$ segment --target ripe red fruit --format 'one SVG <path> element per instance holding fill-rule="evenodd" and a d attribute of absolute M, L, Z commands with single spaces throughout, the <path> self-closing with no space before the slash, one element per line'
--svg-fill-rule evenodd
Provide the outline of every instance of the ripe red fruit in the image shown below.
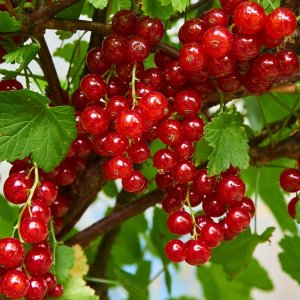
<path fill-rule="evenodd" d="M 8 271 L 2 276 L 1 281 L 1 293 L 6 297 L 12 299 L 18 299 L 24 297 L 25 297 L 29 287 L 29 282 L 28 277 L 25 272 L 18 270 L 11 270 L 9 271 Z"/>
<path fill-rule="evenodd" d="M 243 231 L 249 226 L 251 218 L 249 213 L 246 209 L 242 208 L 232 207 L 227 213 L 226 218 L 225 216 L 225 221 L 227 225 L 229 230 L 233 231 L 238 233 Z"/>
<path fill-rule="evenodd" d="M 122 80 L 118 77 L 117 76 L 113 76 L 109 78 L 107 85 L 107 97 L 110 98 L 114 96 L 123 96 L 126 94 L 129 87 L 128 87 L 127 83 Z"/>
<path fill-rule="evenodd" d="M 255 206 L 253 201 L 248 197 L 244 197 L 241 201 L 237 203 L 237 204 L 233 207 L 242 208 L 248 211 L 250 215 L 251 219 L 254 216 L 255 212 Z"/>
<path fill-rule="evenodd" d="M 212 218 L 206 215 L 197 215 L 195 218 L 196 227 L 197 233 L 201 235 L 202 228 L 207 224 L 212 223 L 214 222 Z"/>
<path fill-rule="evenodd" d="M 149 42 L 151 46 L 157 45 L 159 43 L 163 36 L 165 31 L 164 26 L 161 20 L 157 18 L 151 18 L 147 16 L 145 16 L 138 20 L 136 27 L 136 35 L 137 35 L 144 38 Z"/>
<path fill-rule="evenodd" d="M 50 292 L 54 289 L 57 284 L 57 282 L 56 278 L 52 273 L 48 272 L 42 275 L 42 276 L 46 283 L 47 287 L 47 291 Z"/>
<path fill-rule="evenodd" d="M 60 193 L 59 193 L 56 199 L 50 208 L 51 210 L 51 212 L 54 218 L 59 218 L 65 216 L 69 210 L 70 206 L 69 199 L 64 195 Z"/>
<path fill-rule="evenodd" d="M 24 248 L 20 241 L 18 239 L 14 238 L 2 238 L 4 239 L 0 239 L 0 266 L 4 268 L 9 269 L 15 268 L 19 266 L 23 258 L 24 254 Z"/>
<path fill-rule="evenodd" d="M 25 174 L 17 173 L 14 174 L 10 175 L 6 180 L 4 184 L 3 191 L 5 198 L 10 202 L 14 204 L 22 204 L 26 202 L 29 195 L 29 191 L 33 184 L 33 180 L 29 177 L 28 179 Z"/>
<path fill-rule="evenodd" d="M 102 76 L 95 74 L 89 74 L 82 78 L 80 85 L 80 88 L 88 99 L 93 102 L 96 102 L 105 96 L 106 90 L 106 84 L 103 79 Z"/>
<path fill-rule="evenodd" d="M 34 193 L 34 198 L 43 200 L 48 204 L 46 205 L 51 205 L 55 200 L 57 196 L 58 191 L 58 187 L 52 182 L 48 180 L 42 180 L 36 189 Z"/>
<path fill-rule="evenodd" d="M 122 179 L 122 185 L 125 190 L 129 192 L 140 192 L 146 186 L 147 182 L 146 178 L 144 176 L 141 172 L 137 170 L 133 170 L 129 176 Z"/>
<path fill-rule="evenodd" d="M 236 91 L 240 88 L 242 83 L 242 79 L 240 75 L 238 73 L 234 73 L 224 77 L 218 78 L 217 77 L 217 82 L 218 88 L 226 93 L 232 93 Z"/>
<path fill-rule="evenodd" d="M 206 196 L 212 194 L 214 190 L 216 183 L 216 177 L 214 176 L 210 176 L 210 178 L 207 174 L 207 170 L 206 169 L 202 169 L 202 170 L 197 171 L 193 181 L 193 186 L 197 193 L 198 193 L 201 195 Z"/>
<path fill-rule="evenodd" d="M 120 35 L 112 34 L 110 35 L 104 39 L 103 44 L 103 51 L 104 55 L 107 59 L 109 61 L 112 63 L 121 63 L 126 60 L 126 54 L 124 50 L 126 45 L 126 39 Z"/>
<path fill-rule="evenodd" d="M 225 205 L 230 207 L 234 205 L 238 202 L 242 201 L 243 198 L 245 193 L 245 185 L 243 181 L 239 178 L 232 175 L 229 175 L 229 176 L 222 178 L 217 185 L 216 191 L 217 193 L 217 199 L 222 203 Z"/>
<path fill-rule="evenodd" d="M 160 140 L 167 145 L 172 145 L 176 144 L 179 140 L 181 136 L 181 124 L 179 121 L 168 119 L 160 124 L 158 128 L 158 132 L 157 133 Z"/>
<path fill-rule="evenodd" d="M 196 207 L 202 203 L 205 197 L 197 193 L 193 187 L 191 187 L 189 191 L 189 200 L 191 207 Z M 188 205 L 187 200 L 186 202 L 185 200 L 185 205 L 189 206 Z"/>
<path fill-rule="evenodd" d="M 108 135 L 104 133 L 105 134 L 93 136 L 92 143 L 93 151 L 97 154 L 101 156 L 111 156 L 111 153 L 106 150 L 105 147 L 105 143 Z"/>
<path fill-rule="evenodd" d="M 190 233 L 192 231 L 193 227 L 192 219 L 190 214 L 185 211 L 175 211 L 177 212 L 172 212 L 168 217 L 167 222 L 167 226 L 170 232 L 178 235 L 182 235 Z"/>
<path fill-rule="evenodd" d="M 256 34 L 260 32 L 264 27 L 266 19 L 266 16 L 264 8 L 259 4 L 255 2 L 247 1 L 246 2 L 242 2 L 235 10 L 234 15 L 234 22 L 236 27 L 239 31 L 240 33 L 247 34 Z"/>
<path fill-rule="evenodd" d="M 215 77 L 222 77 L 231 74 L 235 69 L 235 59 L 234 59 L 229 55 L 224 56 L 219 58 L 214 58 L 210 59 L 209 63 L 207 67 L 209 74 Z"/>
<path fill-rule="evenodd" d="M 172 173 L 162 173 L 164 174 L 157 173 L 155 179 L 156 184 L 158 188 L 165 190 L 167 190 L 172 187 L 173 187 L 173 183 L 174 179 Z"/>
<path fill-rule="evenodd" d="M 72 159 L 65 159 L 57 168 L 58 174 L 52 179 L 54 183 L 60 186 L 64 186 L 69 185 L 75 180 L 76 176 L 76 167 Z"/>
<path fill-rule="evenodd" d="M 39 243 L 43 241 L 47 238 L 48 234 L 48 229 L 47 225 L 44 221 L 39 218 L 35 217 L 29 217 L 21 220 L 20 229 L 20 233 L 23 239 L 30 244 Z"/>
<path fill-rule="evenodd" d="M 128 137 L 134 139 L 139 138 L 142 134 L 144 130 L 144 123 L 141 115 L 138 111 L 134 110 L 125 110 L 117 117 L 116 122 L 116 128 L 118 132 L 126 137 Z"/>
<path fill-rule="evenodd" d="M 283 76 L 290 76 L 299 70 L 299 62 L 297 54 L 293 51 L 289 50 L 283 50 L 279 52 L 276 54 L 279 63 L 279 67 L 280 75 Z"/>
<path fill-rule="evenodd" d="M 130 159 L 124 156 L 120 155 L 119 155 L 112 158 L 108 161 L 107 162 L 107 167 L 106 171 L 108 172 L 110 178 L 118 179 L 127 177 L 132 173 L 133 169 L 132 163 Z"/>
<path fill-rule="evenodd" d="M 201 240 L 202 240 L 206 243 L 208 247 L 213 248 L 214 248 L 220 245 L 223 239 L 223 236 L 221 226 L 217 223 L 213 222 L 209 222 L 203 226 L 201 230 Z"/>
<path fill-rule="evenodd" d="M 233 15 L 236 8 L 239 4 L 247 0 L 220 0 L 220 3 L 222 7 L 228 14 Z"/>
<path fill-rule="evenodd" d="M 23 87 L 21 83 L 15 79 L 10 79 L 8 80 L 0 80 L 0 91 L 10 91 L 19 90 L 23 89 Z"/>
<path fill-rule="evenodd" d="M 156 65 L 160 70 L 164 70 L 165 66 L 170 62 L 174 60 L 174 57 L 162 51 L 158 51 L 160 52 L 155 53 L 154 57 L 154 61 Z"/>
<path fill-rule="evenodd" d="M 49 291 L 48 290 L 48 295 L 53 298 L 59 298 L 63 295 L 64 289 L 63 291 L 63 286 L 61 284 L 57 284 L 53 290 Z"/>
<path fill-rule="evenodd" d="M 108 134 L 106 139 L 105 140 L 104 144 L 105 150 L 109 152 L 112 156 L 124 154 L 127 150 L 129 146 L 129 142 L 128 139 L 119 133 L 115 131 Z"/>
<path fill-rule="evenodd" d="M 295 219 L 296 217 L 296 207 L 300 199 L 297 195 L 296 197 L 293 198 L 289 201 L 288 206 L 288 212 L 291 217 L 291 218 Z"/>
<path fill-rule="evenodd" d="M 281 172 L 280 177 L 279 179 L 281 188 L 285 191 L 290 193 L 292 192 L 296 192 L 300 190 L 300 171 L 299 169 L 295 169 L 291 168 L 290 169 L 286 169 Z"/>
<path fill-rule="evenodd" d="M 172 87 L 176 89 L 177 88 L 184 86 L 185 82 L 186 84 L 188 80 L 188 73 L 185 71 L 183 69 L 180 65 L 178 61 L 171 61 L 165 66 L 164 71 L 165 77 L 168 84 Z"/>
<path fill-rule="evenodd" d="M 280 39 L 283 37 L 290 35 L 295 31 L 297 24 L 296 16 L 295 15 L 291 10 L 287 8 L 280 7 L 275 9 L 268 15 L 265 26 L 265 28 L 268 35 L 276 39 Z"/>
<path fill-rule="evenodd" d="M 201 17 L 205 23 L 206 27 L 209 28 L 215 26 L 221 26 L 226 27 L 228 26 L 229 18 L 227 14 L 224 9 L 217 8 L 213 8 L 205 12 Z"/>
<path fill-rule="evenodd" d="M 161 91 L 163 88 L 165 84 L 165 80 L 163 72 L 157 68 L 149 68 L 143 72 L 142 79 L 141 77 L 142 82 L 148 83 L 149 84 L 153 87 L 155 91 Z"/>
<path fill-rule="evenodd" d="M 91 134 L 94 135 L 102 134 L 103 133 L 107 130 L 109 123 L 108 117 L 105 110 L 102 107 L 94 105 L 88 107 L 82 112 L 81 119 L 81 123 L 84 129 Z"/>
<path fill-rule="evenodd" d="M 150 149 L 148 145 L 144 142 L 136 142 L 129 147 L 127 152 L 128 154 L 128 156 L 133 163 L 142 163 L 149 159 L 151 152 L 150 154 Z"/>
<path fill-rule="evenodd" d="M 226 55 L 230 50 L 233 42 L 233 38 L 231 33 L 229 30 L 222 26 L 216 26 L 209 28 L 205 33 L 203 37 L 203 43 L 204 49 L 208 55 L 215 57 L 221 57 Z"/>
<path fill-rule="evenodd" d="M 36 249 L 32 248 L 34 249 L 29 250 L 26 255 L 24 260 L 24 264 L 26 268 L 26 269 L 30 274 L 39 276 L 44 274 L 50 271 L 52 264 L 52 256 L 51 252 L 47 249 L 44 249 L 40 248 Z"/>
<path fill-rule="evenodd" d="M 110 120 L 115 120 L 120 113 L 124 110 L 126 109 L 130 109 L 131 105 L 129 100 L 126 97 L 122 96 L 114 96 L 110 98 L 107 103 L 106 110 L 108 116 Z"/>
<path fill-rule="evenodd" d="M 195 150 L 193 143 L 189 140 L 181 140 L 175 144 L 174 147 L 174 153 L 175 153 L 178 160 L 186 160 L 190 159 L 193 156 L 194 152 L 194 148 Z"/>
<path fill-rule="evenodd" d="M 163 200 L 162 203 L 162 207 L 165 212 L 169 213 L 181 210 L 183 206 L 183 204 L 181 200 L 175 195 L 171 194 L 167 194 Z"/>
<path fill-rule="evenodd" d="M 185 244 L 181 240 L 175 239 L 176 240 L 171 240 L 166 244 L 165 248 L 165 252 L 167 256 L 171 261 L 176 262 L 180 262 L 184 260 L 185 260 Z"/>
<path fill-rule="evenodd" d="M 214 217 L 220 217 L 226 212 L 226 208 L 224 204 L 219 200 L 218 199 L 216 193 L 214 193 L 207 195 L 204 199 L 202 205 L 203 210 L 207 216 Z"/>
<path fill-rule="evenodd" d="M 173 169 L 177 161 L 176 155 L 175 154 L 172 150 L 168 149 L 159 149 L 154 155 L 153 160 L 153 164 L 155 168 L 157 168 L 160 173 L 169 172 Z"/>
<path fill-rule="evenodd" d="M 182 160 L 175 165 L 173 169 L 173 173 L 174 179 L 180 183 L 187 183 L 193 181 L 194 176 L 196 172 L 196 168 L 195 166 L 191 161 L 187 160 Z"/>
<path fill-rule="evenodd" d="M 182 135 L 187 139 L 191 141 L 197 141 L 203 138 L 203 131 L 205 124 L 205 123 L 201 118 L 197 116 L 192 116 L 194 117 L 186 117 L 182 122 L 182 129 L 183 133 Z"/>
<path fill-rule="evenodd" d="M 128 10 L 119 10 L 114 16 L 112 20 L 112 28 L 114 32 L 121 35 L 126 37 L 132 35 L 135 29 L 137 21 L 137 19 L 135 15 L 132 11 Z"/>
<path fill-rule="evenodd" d="M 30 217 L 36 217 L 42 220 L 43 222 L 47 223 L 50 221 L 51 213 L 49 207 L 45 201 L 41 200 L 33 200 L 30 206 L 25 209 L 23 213 L 22 218 L 23 219 Z M 31 211 L 31 215 L 29 211 L 29 209 Z"/>
<path fill-rule="evenodd" d="M 86 59 L 86 63 L 90 71 L 93 73 L 101 75 L 105 73 L 106 71 L 110 69 L 111 65 L 111 64 L 104 56 L 102 48 L 98 47 L 94 47 L 96 48 L 92 48 L 88 53 Z"/>
<path fill-rule="evenodd" d="M 150 52 L 150 46 L 148 42 L 149 41 L 144 38 L 139 36 L 134 36 L 127 39 L 126 46 L 127 60 L 131 62 L 143 62 L 148 56 Z"/>
<path fill-rule="evenodd" d="M 138 107 L 143 117 L 147 120 L 156 121 L 162 118 L 166 113 L 167 112 L 168 102 L 165 96 L 161 93 L 153 91 L 151 91 L 145 95 L 139 100 L 139 104 Z"/>
<path fill-rule="evenodd" d="M 202 106 L 202 100 L 201 96 L 196 90 L 192 89 L 184 89 L 186 90 L 182 90 L 176 94 L 174 100 L 174 104 L 175 110 L 183 116 L 185 117 L 190 116 L 194 116 L 201 110 Z"/>
<path fill-rule="evenodd" d="M 238 233 L 234 231 L 230 230 L 225 220 L 225 218 L 219 221 L 219 225 L 220 225 L 223 236 L 223 238 L 226 242 L 227 241 L 235 239 Z"/>
<path fill-rule="evenodd" d="M 211 252 L 208 246 L 201 240 L 188 240 L 185 245 L 186 259 L 185 259 L 187 263 L 191 265 L 198 266 L 203 264 L 209 261 L 211 257 Z"/>
<path fill-rule="evenodd" d="M 190 43 L 200 43 L 204 34 L 206 30 L 206 25 L 204 21 L 198 18 L 193 18 L 186 21 L 185 22 L 181 27 L 178 34 L 180 42 L 183 44 Z"/>
<path fill-rule="evenodd" d="M 32 276 L 29 280 L 29 287 L 26 294 L 26 300 L 37 300 L 42 299 L 46 296 L 47 292 L 47 286 L 45 280 L 41 277 L 36 276 Z"/>
<path fill-rule="evenodd" d="M 194 43 L 188 43 L 183 46 L 180 51 L 179 56 L 179 61 L 180 65 L 183 69 L 184 70 L 188 72 L 195 72 L 200 70 L 204 68 L 207 63 L 207 55 L 203 48 L 201 44 L 196 43 L 192 42 Z"/>
<path fill-rule="evenodd" d="M 182 201 L 186 199 L 187 193 L 187 186 L 184 184 L 177 183 L 174 187 L 173 187 L 168 190 L 168 194 L 178 197 Z"/>

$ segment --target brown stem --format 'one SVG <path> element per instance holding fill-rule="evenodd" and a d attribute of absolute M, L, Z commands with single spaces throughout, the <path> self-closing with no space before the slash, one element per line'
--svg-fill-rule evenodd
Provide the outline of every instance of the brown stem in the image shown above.
<path fill-rule="evenodd" d="M 61 87 L 59 79 L 54 65 L 53 60 L 46 42 L 44 36 L 39 36 L 37 38 L 40 44 L 40 50 L 39 54 L 41 66 L 49 87 L 48 95 L 53 101 L 56 105 L 62 105 L 64 102 L 64 97 L 63 90 Z"/>
<path fill-rule="evenodd" d="M 41 7 L 30 15 L 29 17 L 30 23 L 37 21 L 42 22 L 54 16 L 59 12 L 72 5 L 80 1 L 81 0 L 59 0 L 55 1 L 52 1 L 51 3 Z"/>
<path fill-rule="evenodd" d="M 78 178 L 70 187 L 68 191 L 68 195 L 72 201 L 72 208 L 69 212 L 64 219 L 64 227 L 58 235 L 58 239 L 62 239 L 74 226 L 88 207 L 95 199 L 98 193 L 101 189 L 105 182 L 102 172 L 103 159 L 99 157 L 92 157 L 87 166 L 87 172 Z"/>
<path fill-rule="evenodd" d="M 162 201 L 164 194 L 161 190 L 155 190 L 142 197 L 126 206 L 118 211 L 112 213 L 108 216 L 102 219 L 79 233 L 67 240 L 66 244 L 71 246 L 72 245 L 79 244 L 84 247 L 88 245 L 89 243 L 100 235 L 102 235 L 112 230 L 117 227 L 124 222 L 134 216 L 141 213 L 150 207 Z"/>

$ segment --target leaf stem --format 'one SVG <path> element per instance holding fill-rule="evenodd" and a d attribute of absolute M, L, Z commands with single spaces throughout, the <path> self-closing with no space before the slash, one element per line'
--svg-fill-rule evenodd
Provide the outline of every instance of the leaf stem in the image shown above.
<path fill-rule="evenodd" d="M 131 86 L 132 94 L 133 104 L 133 108 L 137 105 L 136 92 L 135 87 L 135 83 L 137 79 L 136 77 L 136 73 L 137 63 L 135 62 L 132 69 L 132 77 Z"/>
<path fill-rule="evenodd" d="M 190 186 L 188 186 L 187 193 L 187 195 L 185 201 L 187 204 L 192 218 L 193 226 L 193 233 L 192 237 L 193 239 L 197 239 L 198 235 L 197 231 L 197 227 L 195 218 L 195 214 L 192 208 L 189 197 L 190 191 Z"/>
<path fill-rule="evenodd" d="M 100 283 L 114 285 L 120 285 L 120 283 L 116 281 L 104 279 L 102 278 L 94 278 L 96 277 L 85 276 L 84 279 L 85 281 L 90 282 Z"/>

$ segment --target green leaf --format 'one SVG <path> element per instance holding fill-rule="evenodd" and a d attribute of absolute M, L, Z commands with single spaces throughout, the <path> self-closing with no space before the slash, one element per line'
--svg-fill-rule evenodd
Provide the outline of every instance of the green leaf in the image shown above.
<path fill-rule="evenodd" d="M 227 274 L 229 279 L 233 279 L 246 269 L 251 261 L 252 256 L 255 249 L 258 244 L 268 241 L 272 234 L 275 229 L 274 227 L 270 227 L 265 230 L 263 234 L 259 235 L 255 234 L 251 234 L 250 229 L 240 234 L 235 240 L 222 243 L 219 247 L 214 249 L 212 253 L 212 257 L 211 261 L 215 263 L 223 266 L 224 270 Z"/>
<path fill-rule="evenodd" d="M 270 278 L 268 273 L 259 263 L 255 258 L 252 258 L 247 269 L 238 277 L 239 282 L 243 282 L 245 285 L 258 288 L 262 290 L 269 291 L 273 289 L 273 284 Z"/>
<path fill-rule="evenodd" d="M 0 32 L 15 32 L 21 29 L 21 24 L 16 18 L 12 16 L 7 12 L 0 11 Z"/>
<path fill-rule="evenodd" d="M 49 107 L 49 102 L 48 98 L 30 90 L 19 90 L 21 91 L 0 92 L 0 161 L 6 160 L 10 162 L 16 159 L 23 159 L 31 154 L 33 159 L 44 171 L 49 172 L 61 162 L 68 152 L 71 143 L 76 137 L 76 126 L 73 107 L 65 106 Z"/>
<path fill-rule="evenodd" d="M 112 0 L 112 13 L 114 13 L 120 10 L 125 9 L 130 9 L 131 7 L 131 0 Z"/>
<path fill-rule="evenodd" d="M 296 218 L 297 223 L 300 223 L 300 201 L 298 201 L 296 205 L 296 215 L 295 220 Z"/>
<path fill-rule="evenodd" d="M 165 6 L 162 5 L 160 0 L 142 0 L 142 9 L 145 14 L 150 16 L 151 17 L 157 17 L 163 20 L 168 20 L 170 17 L 174 12 L 173 8 L 171 3 Z"/>
<path fill-rule="evenodd" d="M 190 0 L 173 0 L 171 1 L 172 3 L 173 9 L 176 11 L 181 12 L 185 11 L 189 4 L 190 4 Z"/>
<path fill-rule="evenodd" d="M 72 20 L 77 19 L 80 17 L 85 1 L 83 0 L 80 1 L 68 7 L 62 11 L 55 16 L 61 19 L 67 19 Z"/>
<path fill-rule="evenodd" d="M 36 56 L 38 53 L 40 48 L 39 44 L 33 43 L 32 44 L 26 45 L 16 50 L 5 55 L 4 58 L 6 63 L 14 63 L 20 64 L 19 68 L 15 71 L 19 72 L 25 68 Z"/>
<path fill-rule="evenodd" d="M 222 269 L 222 267 L 214 264 L 209 265 L 211 266 L 206 265 L 201 267 L 197 269 L 197 274 L 198 278 L 202 285 L 204 294 L 206 300 L 231 300 L 235 299 L 242 300 L 252 300 L 250 293 L 251 287 L 237 280 L 232 281 L 228 281 Z"/>
<path fill-rule="evenodd" d="M 68 39 L 72 37 L 74 33 L 69 31 L 62 30 L 58 30 L 57 29 L 56 34 L 59 38 L 59 39 L 64 40 Z"/>
<path fill-rule="evenodd" d="M 103 9 L 107 6 L 108 2 L 108 0 L 88 0 L 88 2 L 92 4 L 96 9 Z"/>
<path fill-rule="evenodd" d="M 139 286 L 140 285 L 135 282 L 135 276 L 120 269 L 116 268 L 115 267 L 114 272 L 115 274 L 117 279 L 121 284 L 127 291 L 129 294 L 131 300 L 146 300 L 148 299 L 146 291 L 144 288 Z"/>
<path fill-rule="evenodd" d="M 54 272 L 58 280 L 58 282 L 63 283 L 68 279 L 69 275 L 69 271 L 74 265 L 75 257 L 73 248 L 63 245 L 58 245 L 55 250 L 55 261 Z"/>
<path fill-rule="evenodd" d="M 0 220 L 0 238 L 2 238 L 7 237 L 12 235 L 14 225 L 16 222 L 19 212 L 19 207 L 17 206 L 11 206 L 7 200 L 1 195 L 0 196 L 0 213 L 1 211 Z"/>
<path fill-rule="evenodd" d="M 255 95 L 254 97 L 252 94 L 252 96 L 248 96 L 244 98 L 244 101 L 247 112 L 247 116 L 248 116 L 251 127 L 252 130 L 257 133 L 261 131 L 262 130 L 264 126 L 264 122 L 263 117 L 260 110 L 258 102 Z"/>
<path fill-rule="evenodd" d="M 287 210 L 287 206 L 282 192 L 279 186 L 279 179 L 280 173 L 282 169 L 278 168 L 262 167 L 261 168 L 249 167 L 246 171 L 242 172 L 242 177 L 246 182 L 249 189 L 255 190 L 256 182 L 258 177 L 258 193 L 261 198 L 264 202 L 271 210 L 278 223 L 282 230 L 288 230 L 294 233 L 297 232 L 296 223 L 289 217 Z M 275 161 L 271 163 L 282 165 L 280 164 L 286 165 L 285 161 L 282 163 L 279 161 Z M 257 172 L 259 172 L 259 176 L 257 176 Z"/>
<path fill-rule="evenodd" d="M 102 189 L 102 190 L 105 194 L 106 195 L 111 198 L 113 198 L 117 195 L 118 191 L 116 184 L 114 181 L 108 181 L 104 186 Z"/>
<path fill-rule="evenodd" d="M 208 175 L 217 175 L 229 168 L 230 164 L 241 169 L 246 169 L 249 165 L 249 160 L 250 158 L 248 153 L 249 149 L 248 141 L 243 126 L 243 119 L 241 115 L 237 113 L 236 109 L 229 113 L 225 112 L 221 113 L 205 126 L 204 131 L 205 139 L 209 145 L 213 147 L 213 153 L 209 156 L 208 169 Z"/>
<path fill-rule="evenodd" d="M 279 258 L 283 271 L 287 273 L 288 274 L 300 284 L 300 263 L 299 265 L 300 257 L 300 237 L 298 236 L 289 237 L 291 236 L 285 236 L 280 242 L 279 244 L 283 251 L 279 254 Z"/>
<path fill-rule="evenodd" d="M 64 285 L 64 291 L 63 296 L 59 299 L 64 300 L 99 300 L 99 297 L 95 295 L 95 291 L 88 286 L 87 286 L 85 281 L 82 278 L 78 277 L 70 276 L 67 280 Z"/>

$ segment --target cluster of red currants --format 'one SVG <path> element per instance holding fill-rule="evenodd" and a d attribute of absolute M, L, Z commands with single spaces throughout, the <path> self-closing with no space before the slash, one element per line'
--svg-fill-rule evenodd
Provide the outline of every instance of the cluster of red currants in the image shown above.
<path fill-rule="evenodd" d="M 296 217 L 296 207 L 299 202 L 300 198 L 300 195 L 297 194 L 300 190 L 300 157 L 299 155 L 298 162 L 298 168 L 290 168 L 286 169 L 281 172 L 279 180 L 281 188 L 286 192 L 291 193 L 296 193 L 295 197 L 290 200 L 288 204 L 288 212 L 291 218 L 295 219 Z"/>
<path fill-rule="evenodd" d="M 245 196 L 245 184 L 239 177 L 239 170 L 235 168 L 231 167 L 225 172 L 218 177 L 214 176 L 209 177 L 205 168 L 196 172 L 191 185 L 177 184 L 173 177 L 170 173 L 162 174 L 158 174 L 156 178 L 157 185 L 166 191 L 166 195 L 162 203 L 163 209 L 168 213 L 167 226 L 171 233 L 179 235 L 183 235 L 190 234 L 192 238 L 185 242 L 177 239 L 169 241 L 165 247 L 166 254 L 171 261 L 176 262 L 180 262 L 184 260 L 189 264 L 198 266 L 209 261 L 211 256 L 211 249 L 219 246 L 223 240 L 227 241 L 233 239 L 241 232 L 248 228 L 252 217 L 254 216 L 255 208 L 253 201 L 249 198 Z M 196 214 L 195 209 L 202 211 Z M 184 209 L 188 208 L 189 212 Z"/>
<path fill-rule="evenodd" d="M 290 50 L 284 50 L 274 53 L 273 49 L 280 45 L 283 38 L 292 34 L 295 30 L 297 23 L 295 15 L 292 11 L 286 8 L 276 8 L 267 16 L 263 7 L 256 2 L 241 0 L 221 0 L 222 8 L 212 9 L 203 13 L 200 17 L 187 20 L 180 29 L 179 38 L 184 47 L 180 50 L 179 63 L 181 68 L 202 85 L 212 90 L 217 88 L 226 93 L 237 92 L 243 86 L 252 94 L 261 94 L 270 90 L 274 82 L 280 78 L 293 75 L 299 68 L 299 64 L 297 54 Z"/>

